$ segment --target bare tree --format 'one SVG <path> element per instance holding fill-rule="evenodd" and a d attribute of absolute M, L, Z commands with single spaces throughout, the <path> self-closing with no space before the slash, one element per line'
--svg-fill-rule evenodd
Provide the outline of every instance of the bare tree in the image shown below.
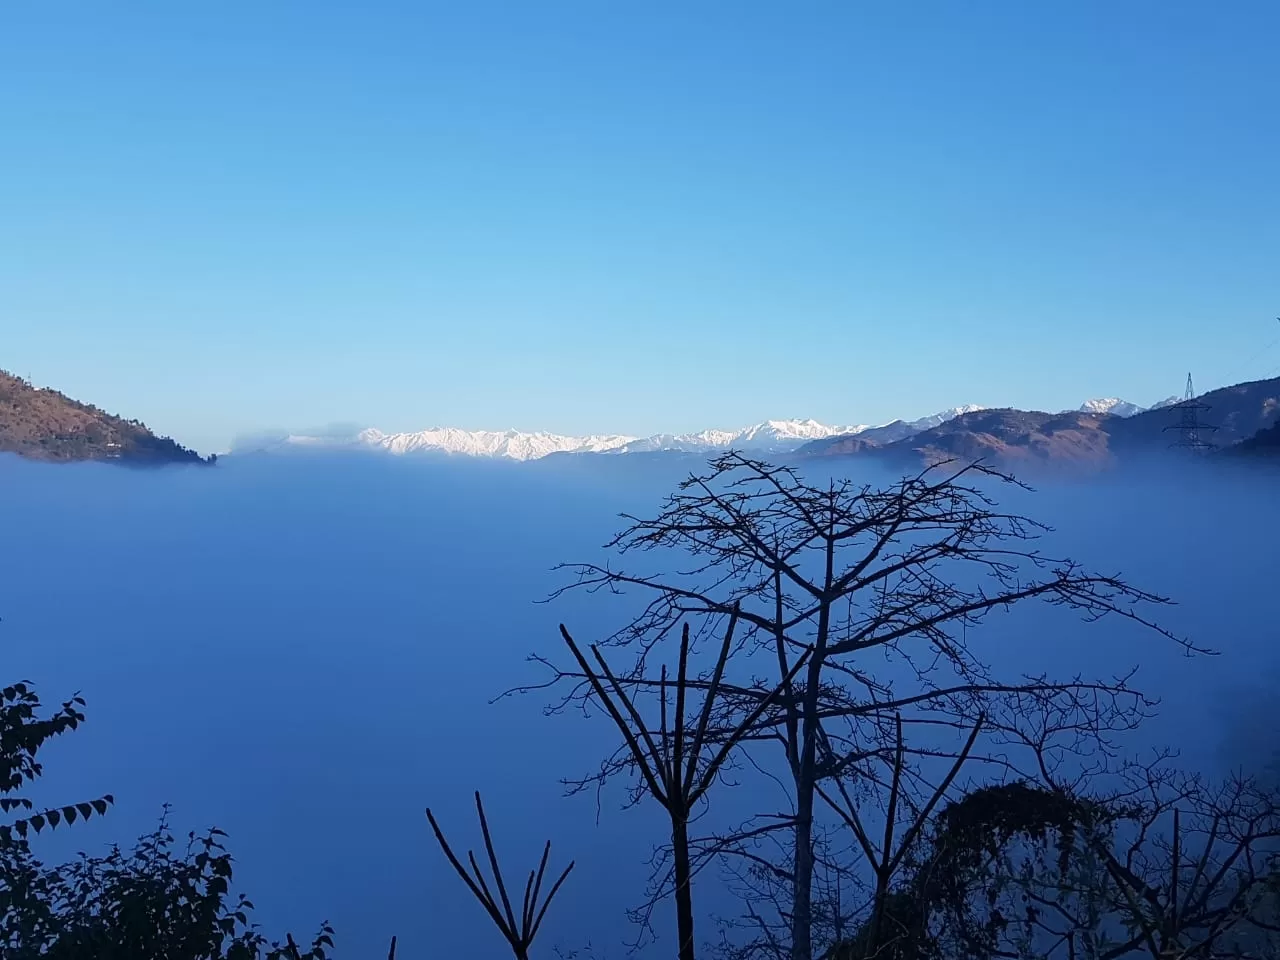
<path fill-rule="evenodd" d="M 657 730 L 651 728 L 636 705 L 636 694 L 653 685 L 634 676 L 624 683 L 613 673 L 596 644 L 590 648 L 595 664 L 591 663 L 563 623 L 559 630 L 598 702 L 602 705 L 623 737 L 625 750 L 621 763 L 634 767 L 645 790 L 669 816 L 679 960 L 695 960 L 695 951 L 689 825 L 691 814 L 718 777 L 732 753 L 805 664 L 806 656 L 799 657 L 786 678 L 729 730 L 716 730 L 711 740 L 712 720 L 726 667 L 729 662 L 738 618 L 736 610 L 730 618 L 697 715 L 692 724 L 686 721 L 691 679 L 689 672 L 690 632 L 687 622 L 682 629 L 672 706 L 666 665 L 662 667 L 657 686 L 660 714 Z M 675 711 L 669 719 L 669 705 Z"/>
<path fill-rule="evenodd" d="M 1007 763 L 993 748 L 978 756 L 969 737 L 985 716 L 1010 716 L 1030 706 L 1053 720 L 1041 726 L 1061 735 L 1053 748 L 1069 753 L 1106 755 L 1111 732 L 1132 728 L 1152 706 L 1120 676 L 1090 683 L 1078 676 L 1064 682 L 1041 676 L 998 677 L 976 654 L 968 633 L 993 613 L 1033 599 L 1073 611 L 1089 621 L 1114 614 L 1192 650 L 1192 645 L 1158 626 L 1143 610 L 1168 602 L 1112 576 L 1089 572 L 1069 559 L 1044 556 L 1034 544 L 1047 527 L 1001 510 L 981 485 L 1022 486 L 1011 478 L 981 465 L 938 464 L 883 490 L 846 481 L 812 485 L 793 470 L 730 453 L 712 460 L 709 474 L 690 476 L 652 520 L 627 515 L 628 526 L 608 544 L 622 554 L 666 550 L 685 569 L 663 574 L 634 573 L 596 564 L 566 565 L 574 580 L 560 590 L 638 592 L 647 597 L 638 615 L 601 643 L 632 649 L 635 659 L 617 682 L 643 682 L 648 658 L 689 616 L 701 623 L 693 644 L 734 617 L 740 627 L 733 674 L 717 681 L 709 737 L 736 729 L 741 718 L 766 703 L 743 742 L 776 742 L 782 749 L 792 809 L 786 817 L 711 842 L 704 848 L 714 854 L 754 855 L 745 841 L 773 835 L 782 823 L 790 835 L 788 861 L 773 865 L 789 881 L 789 905 L 783 908 L 787 942 L 771 934 L 775 954 L 812 960 L 817 808 L 822 782 L 853 781 L 886 788 L 900 799 L 913 784 L 922 812 L 940 784 L 953 782 L 952 764 L 975 761 Z M 599 695 L 582 673 L 552 667 L 554 681 L 569 686 L 554 710 Z M 906 856 L 881 850 L 872 860 L 881 874 Z M 770 666 L 771 680 L 745 680 L 746 670 L 762 659 Z M 919 731 L 925 742 L 915 752 L 904 748 L 903 727 Z M 877 782 L 872 767 L 898 762 L 897 778 Z M 690 681 L 690 687 L 708 691 L 709 681 Z"/>
<path fill-rule="evenodd" d="M 552 901 L 574 867 L 573 861 L 565 868 L 550 888 L 544 900 L 539 903 L 551 847 L 550 840 L 546 843 L 538 868 L 530 873 L 526 883 L 519 920 L 513 910 L 495 850 L 480 796 L 477 791 L 475 801 L 487 855 L 497 896 L 491 890 L 473 852 L 468 851 L 467 857 L 471 868 L 470 874 L 454 853 L 430 809 L 425 812 L 438 842 L 447 859 L 503 936 L 517 960 L 528 960 L 530 948 Z M 394 957 L 395 945 L 394 938 L 390 952 Z"/>
<path fill-rule="evenodd" d="M 815 790 L 853 832 L 874 878 L 871 911 L 866 930 L 867 952 L 870 957 L 880 954 L 885 941 L 895 939 L 897 932 L 887 932 L 887 913 L 893 882 L 924 832 L 928 829 L 933 813 L 944 799 L 970 756 L 985 719 L 979 717 L 948 771 L 932 790 L 923 806 L 911 812 L 905 831 L 896 836 L 900 823 L 899 809 L 903 800 L 908 776 L 907 750 L 900 716 L 896 722 L 896 738 L 882 836 L 878 846 L 859 811 L 859 805 L 850 795 L 843 780 L 837 778 L 833 781 L 838 798 L 818 784 Z"/>
<path fill-rule="evenodd" d="M 1280 796 L 1253 779 L 1239 776 L 1214 784 L 1199 777 L 1176 774 L 1155 775 L 1145 768 L 1132 793 L 1140 795 L 1126 803 L 1127 816 L 1113 846 L 1094 849 L 1110 881 L 1108 909 L 1123 932 L 1099 951 L 1100 960 L 1134 956 L 1162 960 L 1220 957 L 1258 958 L 1275 956 L 1277 943 L 1271 937 L 1280 931 L 1276 897 L 1280 863 Z"/>

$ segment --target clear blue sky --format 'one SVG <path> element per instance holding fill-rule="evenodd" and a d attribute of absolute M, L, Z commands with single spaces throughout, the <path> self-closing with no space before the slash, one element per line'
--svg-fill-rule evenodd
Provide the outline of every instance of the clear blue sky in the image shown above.
<path fill-rule="evenodd" d="M 966 402 L 1056 408 L 1111 394 L 1146 403 L 1179 391 L 1189 368 L 1204 388 L 1280 369 L 1280 349 L 1255 357 L 1280 328 L 1280 3 L 1265 2 L 631 3 L 349 2 L 67 3 L 50 0 L 0 5 L 0 365 L 127 415 L 208 451 L 242 431 L 349 421 L 397 430 L 430 426 L 643 432 L 740 425 L 774 416 L 871 423 Z"/>

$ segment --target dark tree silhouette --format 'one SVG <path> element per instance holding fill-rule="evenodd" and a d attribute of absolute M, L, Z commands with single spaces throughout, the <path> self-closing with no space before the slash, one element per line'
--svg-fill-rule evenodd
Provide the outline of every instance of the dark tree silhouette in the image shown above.
<path fill-rule="evenodd" d="M 772 884 L 785 879 L 789 894 L 777 911 L 784 930 L 770 930 L 754 954 L 812 960 L 819 787 L 828 782 L 881 793 L 882 817 L 907 816 L 907 838 L 920 838 L 910 827 L 955 780 L 954 763 L 1011 763 L 995 746 L 1017 740 L 1024 726 L 1041 735 L 1055 763 L 1080 755 L 1107 756 L 1113 731 L 1131 729 L 1153 706 L 1121 677 L 1098 680 L 996 675 L 976 654 L 969 633 L 991 614 L 1034 599 L 1072 611 L 1089 621 L 1118 616 L 1192 651 L 1192 644 L 1159 626 L 1145 610 L 1168 602 L 1117 577 L 1088 571 L 1072 560 L 1042 555 L 1034 542 L 1049 528 L 1001 510 L 982 486 L 1022 487 L 1015 479 L 979 464 L 938 464 L 883 490 L 844 481 L 810 484 L 792 469 L 730 453 L 710 461 L 710 472 L 688 478 L 654 518 L 625 517 L 629 525 L 608 544 L 622 555 L 657 550 L 672 558 L 666 574 L 643 574 L 591 563 L 564 566 L 574 578 L 552 598 L 571 590 L 637 592 L 648 597 L 639 614 L 600 643 L 632 650 L 631 667 L 616 676 L 621 685 L 653 681 L 645 663 L 687 617 L 701 622 L 694 643 L 736 617 L 741 627 L 733 675 L 717 683 L 711 741 L 768 700 L 744 741 L 774 741 L 782 748 L 793 806 L 791 816 L 746 825 L 735 835 L 713 837 L 701 848 L 709 855 L 743 857 Z M 599 696 L 581 671 L 549 666 L 568 690 L 552 710 Z M 783 830 L 790 837 L 783 860 L 761 854 L 759 845 Z M 872 855 L 880 873 L 905 863 L 906 851 Z M 743 682 L 745 672 L 760 661 L 770 665 L 772 680 Z M 987 749 L 978 754 L 969 735 L 981 725 Z M 904 728 L 925 737 L 918 748 L 907 748 Z M 689 685 L 706 693 L 711 683 L 702 679 Z M 796 658 L 808 653 L 804 669 L 795 674 Z"/>
<path fill-rule="evenodd" d="M 983 724 L 983 718 L 978 719 L 948 771 L 932 790 L 922 808 L 912 811 L 904 830 L 898 835 L 901 824 L 900 807 L 909 774 L 901 717 L 896 720 L 896 738 L 882 836 L 878 844 L 865 822 L 858 803 L 851 795 L 843 779 L 833 777 L 834 791 L 830 792 L 818 784 L 815 789 L 824 802 L 834 810 L 855 835 L 859 849 L 874 877 L 870 914 L 864 935 L 870 955 L 877 955 L 901 936 L 902 931 L 888 929 L 887 919 L 893 882 L 929 826 L 934 811 L 947 795 L 964 765 L 968 762 Z"/>
<path fill-rule="evenodd" d="M 1087 892 L 1094 909 L 1113 921 L 1111 927 L 1081 922 L 1076 892 L 1062 883 L 1046 897 L 1031 875 L 1020 878 L 1028 899 L 1037 906 L 1037 930 L 1056 942 L 1086 945 L 1103 960 L 1128 957 L 1171 958 L 1237 957 L 1241 959 L 1275 957 L 1280 940 L 1280 794 L 1251 777 L 1236 775 L 1218 783 L 1158 763 L 1129 765 L 1122 773 L 1122 784 L 1100 799 L 1083 802 L 1069 789 L 1051 782 L 1048 789 L 1081 812 L 1075 836 L 1085 841 L 1078 857 L 1098 865 Z M 1066 893 L 1078 908 L 1073 912 L 1062 908 Z M 1108 824 L 1105 832 L 1096 829 L 1101 812 Z"/>
<path fill-rule="evenodd" d="M 479 792 L 475 793 L 475 803 L 497 898 L 493 893 L 473 853 L 468 851 L 467 858 L 471 868 L 470 874 L 455 854 L 430 809 L 426 809 L 426 815 L 438 842 L 447 859 L 503 936 L 517 960 L 528 960 L 529 951 L 552 901 L 574 867 L 571 861 L 551 886 L 545 898 L 539 904 L 552 844 L 547 841 L 537 870 L 530 872 L 524 891 L 521 913 L 518 920 L 513 910 L 495 850 Z"/>
<path fill-rule="evenodd" d="M 39 715 L 41 701 L 30 683 L 25 680 L 0 689 L 0 812 L 11 814 L 18 810 L 24 814 L 8 823 L 0 824 L 0 846 L 11 844 L 47 827 L 52 828 L 105 813 L 114 798 L 109 794 L 97 799 L 44 810 L 36 814 L 33 802 L 17 792 L 38 778 L 44 771 L 36 753 L 52 739 L 77 728 L 86 719 L 81 711 L 85 701 L 77 695 L 66 701 L 56 713 L 45 717 Z"/>
<path fill-rule="evenodd" d="M 1212 784 L 1156 764 L 1132 764 L 1122 773 L 1121 784 L 1103 796 L 1085 797 L 1050 786 L 1018 781 L 974 789 L 942 808 L 931 824 L 917 859 L 886 900 L 887 936 L 878 935 L 872 919 L 830 953 L 837 960 L 925 960 L 1033 957 L 1043 960 L 1150 960 L 1275 957 L 1278 945 L 1277 832 L 1280 820 L 1276 794 L 1245 777 Z"/>
<path fill-rule="evenodd" d="M 604 765 L 601 775 L 606 777 L 616 769 L 630 767 L 637 773 L 642 789 L 666 810 L 670 824 L 673 892 L 676 904 L 679 960 L 695 960 L 695 948 L 689 825 L 692 812 L 714 784 L 731 755 L 803 667 L 807 656 L 801 655 L 780 684 L 758 702 L 731 730 L 713 730 L 712 721 L 726 668 L 730 660 L 738 618 L 736 610 L 729 619 L 715 663 L 702 696 L 702 706 L 690 723 L 685 714 L 694 699 L 689 672 L 690 632 L 687 622 L 682 629 L 675 683 L 670 685 L 665 664 L 657 683 L 660 719 L 654 730 L 636 706 L 636 693 L 652 690 L 652 682 L 631 677 L 620 682 L 595 644 L 591 648 L 593 665 L 563 624 L 559 629 L 592 691 L 623 737 L 624 749 Z"/>

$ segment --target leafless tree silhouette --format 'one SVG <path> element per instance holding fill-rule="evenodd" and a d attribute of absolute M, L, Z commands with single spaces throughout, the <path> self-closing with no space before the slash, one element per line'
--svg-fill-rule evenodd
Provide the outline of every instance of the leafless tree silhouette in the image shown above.
<path fill-rule="evenodd" d="M 1124 785 L 1103 802 L 1086 805 L 1084 809 L 1109 811 L 1115 825 L 1106 834 L 1085 830 L 1089 843 L 1085 851 L 1100 867 L 1088 892 L 1103 923 L 1085 924 L 1081 915 L 1061 909 L 1069 894 L 1079 904 L 1079 891 L 1064 883 L 1047 896 L 1027 884 L 1027 895 L 1037 909 L 1037 926 L 1055 942 L 1079 944 L 1101 960 L 1136 957 L 1160 960 L 1224 957 L 1257 958 L 1276 956 L 1280 931 L 1280 794 L 1249 777 L 1235 776 L 1217 784 L 1164 766 L 1132 764 L 1124 773 Z"/>
<path fill-rule="evenodd" d="M 621 555 L 660 550 L 673 559 L 666 574 L 641 574 L 592 563 L 564 566 L 573 579 L 552 597 L 574 590 L 641 593 L 646 599 L 639 614 L 599 644 L 631 650 L 633 662 L 609 681 L 626 690 L 660 687 L 646 663 L 691 618 L 699 625 L 689 644 L 724 631 L 731 618 L 737 625 L 732 665 L 714 680 L 689 678 L 685 686 L 709 696 L 708 744 L 730 737 L 756 747 L 772 741 L 781 747 L 792 809 L 732 833 L 691 842 L 703 854 L 745 860 L 772 884 L 785 877 L 789 902 L 779 903 L 777 921 L 751 955 L 813 960 L 817 803 L 838 806 L 861 817 L 859 843 L 881 888 L 908 856 L 902 842 L 918 842 L 927 813 L 954 784 L 960 767 L 977 761 L 1012 770 L 1009 748 L 1028 736 L 1041 737 L 1044 755 L 1057 763 L 1104 763 L 1113 749 L 1112 734 L 1132 728 L 1153 706 L 1122 677 L 1053 680 L 1044 675 L 997 676 L 975 651 L 969 633 L 991 614 L 1033 599 L 1073 611 L 1087 621 L 1120 617 L 1192 652 L 1197 647 L 1158 625 L 1146 611 L 1169 601 L 1109 575 L 1089 572 L 1070 559 L 1044 556 L 1034 543 L 1048 528 L 1000 509 L 982 485 L 1021 487 L 1015 479 L 979 464 L 938 464 L 883 490 L 846 481 L 812 485 L 792 469 L 730 453 L 710 461 L 710 472 L 688 478 L 654 519 L 625 516 L 628 526 L 608 544 Z M 546 663 L 561 694 L 551 711 L 600 697 L 580 659 L 577 671 Z M 877 794 L 887 839 L 900 844 L 867 851 L 866 794 Z M 781 859 L 758 845 L 775 843 L 781 830 L 789 836 Z M 747 669 L 764 660 L 772 679 L 747 679 Z M 903 812 L 905 833 L 893 821 Z"/>
<path fill-rule="evenodd" d="M 475 801 L 486 852 L 498 896 L 494 896 L 473 852 L 468 851 L 467 857 L 471 870 L 470 874 L 454 853 L 430 809 L 425 812 L 439 845 L 455 871 L 484 909 L 509 945 L 516 960 L 528 960 L 530 948 L 552 901 L 574 867 L 573 861 L 563 870 L 539 905 L 550 853 L 551 842 L 546 843 L 538 868 L 530 872 L 525 888 L 520 916 L 518 920 L 513 910 L 495 850 L 479 792 L 476 792 Z M 394 940 L 391 949 L 394 956 Z"/>
<path fill-rule="evenodd" d="M 970 756 L 983 724 L 983 718 L 978 719 L 947 773 L 931 792 L 922 808 L 913 811 L 905 831 L 899 836 L 895 835 L 899 827 L 899 807 L 908 774 L 906 746 L 899 717 L 896 723 L 896 741 L 882 838 L 878 847 L 859 812 L 859 804 L 852 798 L 843 781 L 837 778 L 833 780 L 838 799 L 820 785 L 815 790 L 853 832 L 874 878 L 871 913 L 868 925 L 868 941 L 878 952 L 885 937 L 885 916 L 894 878 L 921 836 L 929 827 L 932 815 L 946 795 Z"/>
<path fill-rule="evenodd" d="M 590 648 L 594 663 L 588 659 L 564 625 L 559 628 L 585 679 L 623 737 L 625 750 L 620 763 L 634 767 L 645 790 L 667 812 L 670 823 L 674 892 L 677 911 L 678 957 L 682 960 L 695 960 L 695 951 L 689 823 L 694 808 L 715 782 L 729 757 L 803 667 L 808 655 L 800 655 L 782 682 L 760 700 L 730 729 L 713 730 L 712 722 L 739 620 L 736 610 L 730 616 L 710 678 L 706 682 L 701 708 L 690 724 L 685 714 L 692 702 L 689 671 L 690 632 L 687 622 L 682 629 L 676 677 L 672 691 L 664 664 L 657 684 L 660 718 L 656 730 L 651 728 L 636 705 L 636 694 L 651 686 L 632 677 L 625 682 L 616 676 L 595 644 Z"/>

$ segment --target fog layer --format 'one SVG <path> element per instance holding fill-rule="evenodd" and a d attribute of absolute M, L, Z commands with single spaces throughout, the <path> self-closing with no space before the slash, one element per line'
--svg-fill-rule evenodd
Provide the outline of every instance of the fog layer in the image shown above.
<path fill-rule="evenodd" d="M 118 804 L 106 818 L 38 841 L 36 851 L 51 860 L 131 839 L 151 827 L 168 801 L 176 829 L 222 826 L 238 861 L 237 884 L 253 898 L 268 932 L 308 934 L 325 918 L 337 927 L 340 957 L 373 956 L 396 933 L 407 956 L 500 956 L 499 942 L 434 845 L 422 811 L 429 804 L 461 848 L 479 842 L 470 803 L 480 789 L 513 874 L 532 866 L 544 838 L 554 840 L 553 859 L 579 863 L 542 936 L 572 949 L 590 941 L 617 957 L 630 934 L 622 911 L 642 898 L 646 858 L 661 829 L 653 810 L 618 811 L 620 795 L 604 796 L 599 823 L 593 798 L 562 799 L 558 778 L 588 772 L 614 739 L 602 717 L 542 717 L 538 695 L 488 702 L 507 687 L 541 677 L 527 653 L 558 653 L 557 622 L 564 621 L 585 641 L 619 625 L 624 609 L 577 593 L 549 606 L 534 603 L 563 581 L 549 569 L 561 561 L 600 560 L 619 511 L 650 513 L 697 460 L 634 457 L 560 458 L 525 464 L 357 457 L 229 458 L 214 469 L 135 471 L 97 465 L 51 467 L 0 458 L 0 604 L 3 680 L 31 679 L 49 703 L 80 691 L 88 702 L 86 727 L 48 748 L 38 798 L 65 802 L 113 792 Z M 1016 664 L 1108 676 L 1140 663 L 1137 685 L 1164 698 L 1162 713 L 1142 734 L 1146 742 L 1178 745 L 1191 766 L 1262 765 L 1273 750 L 1268 728 L 1254 721 L 1280 666 L 1272 611 L 1280 504 L 1265 477 L 1155 470 L 1009 495 L 1008 506 L 1057 527 L 1044 547 L 1178 600 L 1164 622 L 1222 655 L 1192 660 L 1118 622 L 1089 625 L 1050 611 L 1021 612 L 987 627 L 986 648 Z"/>

